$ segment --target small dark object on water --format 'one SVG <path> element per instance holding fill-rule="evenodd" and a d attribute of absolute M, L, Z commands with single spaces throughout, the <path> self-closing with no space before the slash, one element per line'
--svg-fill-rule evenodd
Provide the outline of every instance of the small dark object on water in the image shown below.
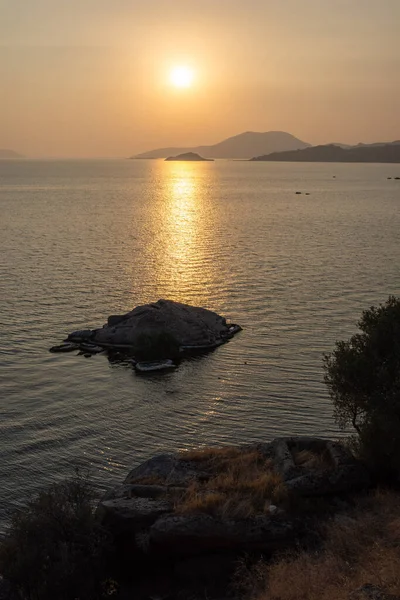
<path fill-rule="evenodd" d="M 135 367 L 136 371 L 143 372 L 150 372 L 159 371 L 176 368 L 176 364 L 170 359 L 157 361 L 147 362 L 140 362 L 136 363 Z"/>
<path fill-rule="evenodd" d="M 393 178 L 391 177 L 387 177 L 388 180 L 391 180 Z"/>
<path fill-rule="evenodd" d="M 309 196 L 311 194 L 309 193 L 305 193 L 306 196 Z"/>
<path fill-rule="evenodd" d="M 336 175 L 333 175 L 333 178 L 336 178 Z"/>
<path fill-rule="evenodd" d="M 240 325 L 236 324 L 232 324 L 229 326 L 228 333 L 225 337 L 231 337 L 237 333 L 241 331 L 242 331 L 242 327 Z"/>
<path fill-rule="evenodd" d="M 83 343 L 81 344 L 80 345 L 80 349 L 88 353 L 93 354 L 98 354 L 104 352 L 104 348 L 100 346 L 93 344 L 87 343 Z"/>
<path fill-rule="evenodd" d="M 296 195 L 300 195 L 303 193 L 300 191 L 296 191 L 296 193 L 295 191 Z"/>
<path fill-rule="evenodd" d="M 67 342 L 62 344 L 54 346 L 50 348 L 50 352 L 55 353 L 59 353 L 75 351 L 75 350 L 79 349 L 79 345 L 75 343 Z"/>
<path fill-rule="evenodd" d="M 393 179 L 397 180 L 400 180 L 400 177 L 396 177 Z"/>

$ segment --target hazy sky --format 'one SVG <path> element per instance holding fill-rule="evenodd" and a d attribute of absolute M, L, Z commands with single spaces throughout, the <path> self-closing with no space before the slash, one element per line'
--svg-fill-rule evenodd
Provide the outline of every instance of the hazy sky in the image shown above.
<path fill-rule="evenodd" d="M 285 130 L 311 143 L 338 141 L 350 143 L 400 139 L 400 0 L 0 0 L 0 148 L 10 148 L 32 156 L 123 156 L 161 146 L 212 143 L 243 131 Z M 172 67 L 181 64 L 191 65 L 195 72 L 195 83 L 189 90 L 177 90 L 170 86 L 167 75 Z"/>

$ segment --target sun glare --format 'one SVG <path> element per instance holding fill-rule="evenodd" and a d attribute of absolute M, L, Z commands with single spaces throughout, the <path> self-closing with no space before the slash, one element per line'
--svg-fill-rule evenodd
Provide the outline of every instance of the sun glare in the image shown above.
<path fill-rule="evenodd" d="M 170 81 L 172 85 L 178 88 L 187 88 L 191 86 L 193 81 L 194 75 L 193 70 L 186 66 L 177 66 L 172 69 L 170 75 Z"/>

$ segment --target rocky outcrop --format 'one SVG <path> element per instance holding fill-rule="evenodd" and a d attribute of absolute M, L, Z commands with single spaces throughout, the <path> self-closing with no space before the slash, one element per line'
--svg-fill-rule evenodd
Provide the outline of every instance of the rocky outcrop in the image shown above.
<path fill-rule="evenodd" d="M 137 307 L 124 315 L 111 316 L 104 327 L 93 332 L 92 340 L 97 344 L 122 347 L 130 347 L 138 349 L 146 345 L 158 345 L 163 355 L 163 345 L 167 348 L 175 345 L 178 349 L 187 347 L 210 348 L 218 346 L 229 339 L 234 333 L 232 326 L 228 325 L 225 318 L 212 311 L 168 300 L 161 300 L 157 302 Z M 169 358 L 169 356 L 160 356 L 160 358 Z"/>
<path fill-rule="evenodd" d="M 252 514 L 247 517 L 237 517 L 234 512 L 209 512 L 205 504 L 197 503 L 197 498 L 203 494 L 213 494 L 214 474 L 209 468 L 220 455 L 220 449 L 208 450 L 211 456 L 211 462 L 204 461 L 199 453 L 164 454 L 152 458 L 132 470 L 123 483 L 105 496 L 99 506 L 98 513 L 104 524 L 109 526 L 118 534 L 131 535 L 131 546 L 140 547 L 148 557 L 167 556 L 179 560 L 183 557 L 200 556 L 216 553 L 239 554 L 245 552 L 270 552 L 291 546 L 303 531 L 304 521 L 282 500 L 271 502 L 270 491 L 265 492 L 266 496 L 257 505 L 261 507 L 259 514 Z M 261 482 L 265 470 L 273 473 L 285 488 L 288 496 L 295 499 L 291 506 L 298 504 L 302 497 L 318 496 L 333 497 L 338 494 L 353 492 L 369 486 L 369 476 L 363 465 L 359 463 L 343 445 L 325 439 L 302 437 L 278 438 L 270 443 L 258 443 L 229 449 L 223 456 L 225 471 L 229 471 L 229 455 L 235 456 L 234 461 L 253 456 L 262 469 L 256 472 Z M 186 507 L 184 511 L 179 510 L 181 500 L 196 485 L 193 509 Z M 246 482 L 246 489 L 238 480 L 237 489 L 231 489 L 229 494 L 238 496 L 238 503 L 242 502 L 240 493 L 246 494 L 253 487 Z M 256 494 L 260 494 L 260 488 L 256 485 L 254 489 Z"/>
<path fill-rule="evenodd" d="M 350 492 L 369 487 L 369 476 L 367 471 L 342 444 L 325 439 L 304 437 L 290 437 L 276 440 L 272 443 L 275 468 L 281 473 L 289 491 L 301 496 L 323 496 Z"/>
<path fill-rule="evenodd" d="M 183 460 L 182 456 L 174 454 L 164 454 L 152 458 L 135 468 L 130 472 L 125 480 L 124 484 L 132 484 L 138 481 L 162 481 L 164 486 L 186 486 L 195 480 L 207 478 L 209 475 L 199 469 L 199 465 L 190 461 Z"/>
<path fill-rule="evenodd" d="M 158 370 L 162 367 L 176 366 L 174 362 L 162 364 L 162 359 L 176 359 L 199 352 L 205 352 L 213 349 L 226 342 L 242 329 L 239 325 L 228 323 L 225 318 L 210 310 L 168 300 L 159 301 L 138 307 L 123 315 L 111 315 L 102 328 L 92 330 L 88 329 L 75 331 L 69 334 L 67 339 L 60 345 L 51 347 L 50 352 L 67 352 L 78 350 L 87 357 L 106 350 L 111 353 L 115 350 L 140 361 L 159 361 L 158 365 L 142 364 L 141 371 Z"/>
<path fill-rule="evenodd" d="M 99 513 L 102 519 L 108 523 L 112 528 L 115 533 L 126 533 L 128 532 L 133 534 L 141 532 L 144 528 L 152 526 L 163 514 L 172 513 L 173 507 L 167 500 L 151 498 L 135 497 L 125 498 L 122 497 L 103 501 L 100 506 Z"/>
<path fill-rule="evenodd" d="M 150 551 L 161 554 L 168 553 L 177 556 L 199 555 L 203 553 L 227 551 L 246 552 L 260 551 L 267 552 L 275 551 L 286 546 L 295 539 L 296 531 L 296 522 L 291 520 L 260 515 L 247 519 L 226 519 L 218 518 L 205 514 L 195 514 L 193 515 L 166 515 L 157 520 L 150 528 L 149 535 L 149 545 Z"/>

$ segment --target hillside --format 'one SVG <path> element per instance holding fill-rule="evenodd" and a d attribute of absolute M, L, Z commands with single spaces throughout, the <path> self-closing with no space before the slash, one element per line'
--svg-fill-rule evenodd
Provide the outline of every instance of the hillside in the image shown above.
<path fill-rule="evenodd" d="M 271 131 L 263 133 L 255 132 L 246 132 L 224 140 L 214 145 L 183 148 L 184 147 L 173 147 L 157 149 L 134 156 L 132 158 L 140 159 L 157 158 L 164 158 L 190 152 L 196 153 L 206 157 L 216 159 L 221 158 L 244 159 L 249 159 L 253 156 L 275 152 L 279 152 L 307 148 L 309 144 L 300 140 L 288 133 Z"/>
<path fill-rule="evenodd" d="M 266 155 L 257 156 L 251 159 L 253 161 L 278 161 L 301 162 L 339 162 L 394 163 L 400 163 L 400 144 L 396 143 L 378 145 L 359 146 L 348 148 L 343 148 L 334 144 L 311 147 L 299 150 L 283 152 L 276 152 Z"/>
<path fill-rule="evenodd" d="M 6 149 L 1 149 L 0 147 L 0 159 L 12 159 L 23 158 L 23 156 L 12 150 Z"/>

